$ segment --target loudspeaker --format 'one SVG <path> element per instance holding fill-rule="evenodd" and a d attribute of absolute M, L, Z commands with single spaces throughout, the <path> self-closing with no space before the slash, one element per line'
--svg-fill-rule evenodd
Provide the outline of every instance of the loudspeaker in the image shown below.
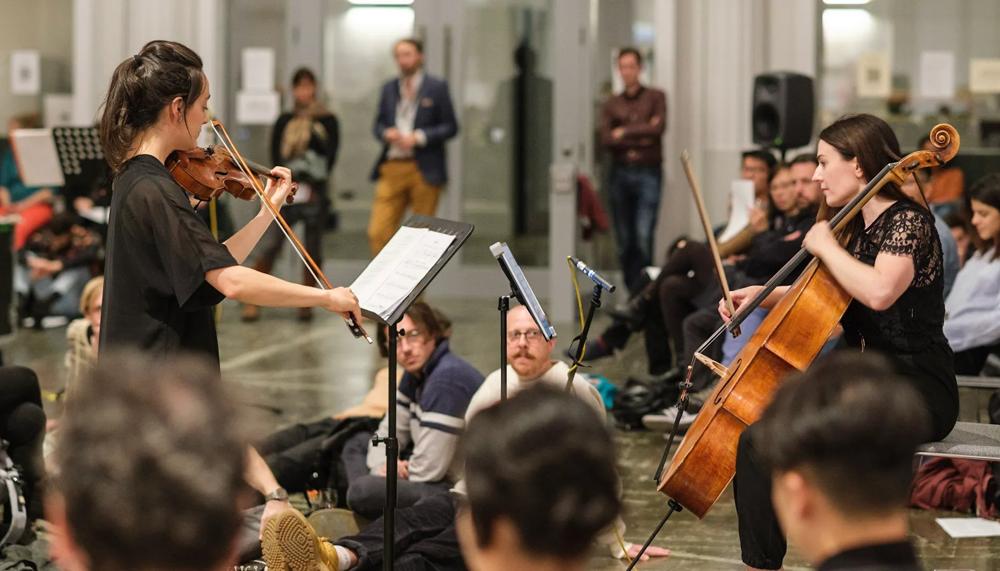
<path fill-rule="evenodd" d="M 754 143 L 769 147 L 785 149 L 803 146 L 810 144 L 813 126 L 815 103 L 812 78 L 804 75 L 788 72 L 774 72 L 755 76 L 753 92 L 752 127 Z"/>

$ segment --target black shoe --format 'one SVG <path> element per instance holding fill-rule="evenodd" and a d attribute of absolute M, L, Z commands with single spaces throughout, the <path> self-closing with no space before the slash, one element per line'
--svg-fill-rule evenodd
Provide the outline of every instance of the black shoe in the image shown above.
<path fill-rule="evenodd" d="M 651 299 L 645 288 L 636 295 L 623 305 L 612 308 L 608 311 L 609 315 L 616 319 L 623 321 L 634 331 L 641 329 L 649 312 Z"/>
<path fill-rule="evenodd" d="M 683 369 L 676 367 L 674 367 L 666 371 L 654 373 L 650 373 L 642 378 L 643 381 L 648 383 L 665 385 L 669 384 L 673 385 L 683 381 Z"/>
<path fill-rule="evenodd" d="M 614 351 L 603 339 L 603 337 L 598 337 L 587 341 L 583 358 L 584 361 L 590 361 L 605 358 L 613 355 Z M 573 347 L 569 347 L 564 353 L 571 361 L 575 359 L 576 355 Z"/>
<path fill-rule="evenodd" d="M 608 310 L 608 314 L 613 318 L 617 320 L 622 321 L 633 331 L 639 330 L 642 326 L 645 319 L 645 314 L 639 312 L 639 308 L 634 307 L 632 302 L 625 305 L 612 308 Z"/>

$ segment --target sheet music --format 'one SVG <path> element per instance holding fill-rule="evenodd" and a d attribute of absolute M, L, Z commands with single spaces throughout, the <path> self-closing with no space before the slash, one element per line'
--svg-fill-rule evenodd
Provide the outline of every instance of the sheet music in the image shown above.
<path fill-rule="evenodd" d="M 60 186 L 64 185 L 65 181 L 52 133 L 50 129 L 19 129 L 12 132 L 11 136 L 15 144 L 14 149 L 20 176 L 25 185 L 41 187 Z"/>
<path fill-rule="evenodd" d="M 730 196 L 730 212 L 728 224 L 721 234 L 717 237 L 717 242 L 722 243 L 734 237 L 749 224 L 750 211 L 754 206 L 755 199 L 753 181 L 739 179 L 732 181 Z"/>
<path fill-rule="evenodd" d="M 454 240 L 455 236 L 422 228 L 415 228 L 403 226 L 355 281 L 351 286 L 362 308 L 376 314 L 387 320 L 394 310 L 419 283 L 441 257 Z"/>
<path fill-rule="evenodd" d="M 1000 536 L 1000 522 L 980 518 L 970 517 L 963 518 L 936 518 L 937 523 L 953 538 L 986 537 Z"/>

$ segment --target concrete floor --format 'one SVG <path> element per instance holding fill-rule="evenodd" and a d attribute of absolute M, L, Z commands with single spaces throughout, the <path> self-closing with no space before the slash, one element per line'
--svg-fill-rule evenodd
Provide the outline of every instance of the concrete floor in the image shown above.
<path fill-rule="evenodd" d="M 259 435 L 291 422 L 315 418 L 356 403 L 368 389 L 373 372 L 381 364 L 376 350 L 352 338 L 340 319 L 318 313 L 313 323 L 298 323 L 292 310 L 263 310 L 262 320 L 251 325 L 239 322 L 237 304 L 225 303 L 219 332 L 224 380 L 234 387 Z M 638 569 L 658 570 L 691 569 L 718 570 L 741 569 L 735 514 L 731 494 L 728 490 L 702 522 L 686 512 L 673 515 L 655 544 L 673 549 L 672 557 L 643 564 Z M 650 479 L 665 442 L 659 433 L 615 431 L 619 449 L 619 467 L 624 479 L 627 531 L 626 540 L 641 543 L 665 512 L 665 497 L 656 492 Z M 948 537 L 933 519 L 944 514 L 912 511 L 911 520 L 916 543 L 927 569 L 1000 569 L 1000 538 L 955 540 Z M 497 317 L 494 300 L 436 299 L 432 287 L 427 299 L 443 308 L 456 323 L 452 349 L 486 374 L 497 367 Z M 46 391 L 63 387 L 64 328 L 46 331 L 21 331 L 1 345 L 5 364 L 27 365 L 37 371 Z M 622 354 L 596 363 L 594 370 L 617 382 L 644 371 L 642 339 L 635 338 Z M 984 407 L 985 395 L 963 390 L 963 419 L 971 419 Z M 590 568 L 597 570 L 623 570 L 626 564 L 595 554 Z M 564 349 L 575 332 L 570 324 L 556 324 L 563 338 L 558 349 Z M 787 561 L 788 569 L 808 568 L 793 550 Z M 47 403 L 51 417 L 60 415 L 60 403 Z M 593 331 L 600 331 L 607 319 L 600 315 Z M 279 411 L 269 411 L 264 407 L 278 407 Z"/>

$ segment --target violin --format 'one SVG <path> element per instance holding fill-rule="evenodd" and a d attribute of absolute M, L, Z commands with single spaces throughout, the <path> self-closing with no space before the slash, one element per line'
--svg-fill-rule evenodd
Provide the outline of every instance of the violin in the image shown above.
<path fill-rule="evenodd" d="M 165 165 L 177 183 L 192 195 L 203 201 L 215 199 L 227 192 L 240 200 L 254 200 L 258 195 L 249 175 L 243 170 L 225 146 L 213 145 L 205 148 L 197 148 L 186 151 L 175 151 L 168 156 Z M 270 169 L 250 161 L 246 161 L 251 175 L 276 180 Z M 294 181 L 291 190 L 286 199 L 286 203 L 291 204 L 298 186 Z"/>
<path fill-rule="evenodd" d="M 227 192 L 240 199 L 249 200 L 259 198 L 297 254 L 321 289 L 330 290 L 334 287 L 305 248 L 291 227 L 265 194 L 261 178 L 276 179 L 266 167 L 246 160 L 238 150 L 220 120 L 211 120 L 211 127 L 223 145 L 184 151 L 176 151 L 169 156 L 165 164 L 176 182 L 188 192 L 202 200 L 211 200 Z M 352 315 L 346 321 L 352 334 L 357 338 L 363 338 L 371 345 L 374 341 Z M 297 184 L 293 182 L 291 190 L 285 201 L 291 204 Z"/>
<path fill-rule="evenodd" d="M 819 353 L 843 315 L 852 298 L 820 261 L 814 258 L 778 303 L 771 310 L 745 346 L 727 367 L 712 361 L 703 354 L 725 331 L 734 332 L 745 318 L 798 267 L 812 256 L 803 248 L 770 280 L 759 294 L 742 305 L 729 322 L 717 330 L 695 353 L 695 358 L 689 366 L 679 409 L 684 410 L 693 365 L 698 361 L 710 367 L 721 379 L 682 441 L 667 471 L 663 473 L 670 442 L 665 450 L 655 477 L 659 491 L 671 498 L 671 511 L 675 503 L 702 519 L 734 477 L 738 439 L 744 429 L 758 419 L 785 377 L 791 372 L 805 370 Z M 849 221 L 889 182 L 900 184 L 916 170 L 944 164 L 957 154 L 960 143 L 959 134 L 951 125 L 939 124 L 929 133 L 933 149 L 917 151 L 884 167 L 862 191 L 830 221 L 831 231 L 841 237 Z"/>

